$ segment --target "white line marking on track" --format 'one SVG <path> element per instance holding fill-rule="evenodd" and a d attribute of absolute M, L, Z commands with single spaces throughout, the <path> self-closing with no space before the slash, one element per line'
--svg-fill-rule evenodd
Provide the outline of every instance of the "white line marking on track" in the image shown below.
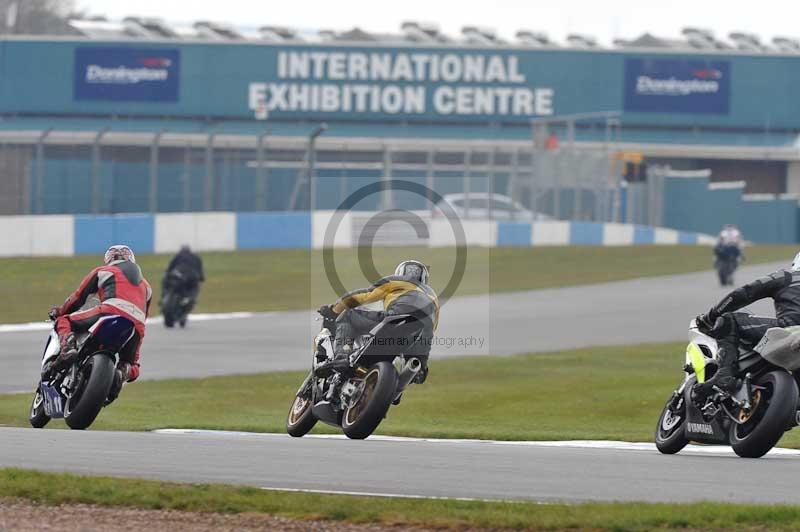
<path fill-rule="evenodd" d="M 216 313 L 194 314 L 190 316 L 190 321 L 210 321 L 240 319 L 244 319 L 251 318 L 262 315 L 262 313 L 248 312 L 232 312 L 228 313 Z M 43 322 L 37 322 L 10 324 L 0 324 L 0 333 L 26 332 L 33 331 L 43 331 L 52 329 L 53 326 L 51 322 L 41 321 Z M 147 319 L 147 324 L 163 324 L 163 318 L 160 316 Z"/>
<path fill-rule="evenodd" d="M 418 443 L 422 442 L 436 444 L 478 444 L 508 446 L 537 447 L 553 447 L 583 449 L 596 449 L 649 452 L 656 451 L 655 443 L 594 440 L 550 441 L 515 441 L 495 440 L 418 438 L 374 435 L 369 437 L 369 441 L 382 441 Z M 186 435 L 202 435 L 226 438 L 292 438 L 286 434 L 270 433 L 259 433 L 232 431 L 221 431 L 198 429 L 160 429 L 152 432 L 159 434 Z M 688 445 L 681 453 L 686 453 L 720 455 L 734 455 L 733 450 L 728 446 L 705 445 Z M 773 448 L 769 454 L 788 456 L 800 456 L 800 450 L 795 449 Z M 304 438 L 316 439 L 349 440 L 343 435 L 309 435 Z"/>
<path fill-rule="evenodd" d="M 425 496 L 421 495 L 391 493 L 350 491 L 315 489 L 287 488 L 262 486 L 260 489 L 268 491 L 300 493 L 321 494 L 352 496 L 412 499 L 445 500 L 475 502 L 503 502 L 510 503 L 531 502 L 537 504 L 549 504 L 544 502 L 511 500 L 495 499 L 489 499 L 462 497 Z"/>

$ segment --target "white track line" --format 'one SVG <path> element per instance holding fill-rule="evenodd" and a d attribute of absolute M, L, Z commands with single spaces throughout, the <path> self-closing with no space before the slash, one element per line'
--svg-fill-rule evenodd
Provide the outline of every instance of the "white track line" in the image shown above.
<path fill-rule="evenodd" d="M 270 313 L 240 312 L 231 312 L 227 313 L 217 313 L 191 314 L 190 321 L 210 321 L 240 319 L 245 319 L 263 315 L 267 315 Z M 0 324 L 0 333 L 26 332 L 33 331 L 43 331 L 52 329 L 52 322 L 41 321 L 43 322 L 37 322 L 10 324 Z M 160 316 L 147 319 L 147 324 L 163 324 L 163 318 Z"/>
<path fill-rule="evenodd" d="M 594 449 L 649 452 L 657 451 L 654 443 L 593 440 L 547 441 L 515 441 L 460 439 L 440 439 L 403 437 L 372 435 L 368 441 L 383 441 L 417 443 L 422 442 L 436 444 L 480 444 L 506 446 L 537 447 L 554 447 L 584 449 Z M 186 435 L 198 435 L 213 436 L 223 438 L 291 438 L 287 434 L 205 430 L 199 429 L 160 429 L 152 432 L 159 434 Z M 681 453 L 724 455 L 734 455 L 733 450 L 728 446 L 705 445 L 688 445 Z M 769 454 L 788 456 L 800 456 L 800 450 L 780 448 L 774 448 Z M 304 438 L 319 439 L 348 440 L 344 435 L 309 435 Z"/>
<path fill-rule="evenodd" d="M 425 496 L 421 495 L 375 492 L 344 491 L 340 490 L 308 489 L 290 488 L 263 486 L 258 489 L 269 491 L 301 493 L 369 497 L 395 498 L 408 499 L 431 500 L 444 500 L 474 502 L 501 502 L 512 503 L 529 502 L 535 504 L 549 504 L 535 501 L 527 501 L 460 497 Z"/>

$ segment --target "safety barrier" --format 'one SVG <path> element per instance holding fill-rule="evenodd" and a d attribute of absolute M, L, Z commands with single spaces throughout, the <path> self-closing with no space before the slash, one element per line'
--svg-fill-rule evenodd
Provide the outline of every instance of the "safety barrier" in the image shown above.
<path fill-rule="evenodd" d="M 87 215 L 13 216 L 0 217 L 0 256 L 67 256 L 85 254 L 99 254 L 111 244 L 120 243 L 128 244 L 138 253 L 171 253 L 186 244 L 199 251 L 225 251 L 255 249 L 319 249 L 329 245 L 351 247 L 358 245 L 360 237 L 354 228 L 352 212 L 334 218 L 334 211 L 319 211 L 311 215 L 307 212 L 297 212 L 134 214 L 91 216 Z M 574 245 L 603 246 L 706 244 L 713 242 L 713 238 L 707 235 L 670 229 L 620 224 L 575 221 L 507 222 L 480 220 L 461 220 L 464 240 L 457 236 L 447 219 L 421 219 L 425 220 L 426 230 L 417 242 L 432 247 L 446 247 L 460 244 L 485 247 Z M 396 245 L 400 243 L 375 238 L 376 245 Z M 338 219 L 336 231 L 329 229 Z"/>

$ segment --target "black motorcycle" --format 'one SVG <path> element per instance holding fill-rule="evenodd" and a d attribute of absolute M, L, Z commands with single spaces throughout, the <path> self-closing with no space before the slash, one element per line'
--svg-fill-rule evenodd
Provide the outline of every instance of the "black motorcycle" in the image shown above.
<path fill-rule="evenodd" d="M 742 260 L 741 252 L 738 246 L 728 245 L 717 245 L 714 250 L 715 256 L 715 261 L 714 266 L 717 272 L 720 286 L 732 286 L 734 283 L 734 274 Z"/>
<path fill-rule="evenodd" d="M 87 331 L 76 335 L 78 354 L 69 362 L 59 366 L 58 357 L 60 350 L 58 335 L 52 330 L 45 347 L 42 362 L 42 377 L 36 389 L 29 414 L 29 422 L 35 428 L 43 428 L 52 418 L 63 418 L 71 429 L 85 429 L 91 425 L 103 407 L 116 397 L 109 397 L 116 377 L 116 366 L 118 354 L 134 336 L 135 328 L 132 321 L 122 316 L 104 316 Z"/>
<path fill-rule="evenodd" d="M 188 319 L 189 314 L 195 305 L 195 299 L 191 289 L 194 282 L 189 275 L 177 269 L 173 269 L 166 274 L 162 284 L 163 288 L 160 302 L 159 303 L 164 321 L 164 325 L 168 328 L 174 327 L 175 323 L 179 324 L 181 328 L 185 327 Z"/>
<path fill-rule="evenodd" d="M 297 392 L 287 418 L 286 429 L 291 436 L 300 437 L 307 433 L 320 421 L 340 428 L 350 439 L 364 439 L 371 435 L 385 417 L 391 404 L 399 404 L 402 394 L 421 372 L 423 365 L 419 358 L 412 355 L 423 338 L 424 324 L 412 315 L 397 315 L 387 317 L 367 334 L 355 339 L 353 350 L 348 359 L 346 369 L 332 370 L 328 376 L 318 377 L 315 370 L 333 359 L 334 324 L 326 320 L 321 331 L 315 338 L 312 368 Z"/>
<path fill-rule="evenodd" d="M 682 384 L 675 390 L 661 413 L 655 433 L 656 446 L 661 453 L 672 454 L 679 452 L 691 441 L 700 443 L 730 445 L 736 454 L 742 457 L 759 458 L 775 446 L 785 432 L 798 425 L 799 414 L 798 407 L 800 370 L 800 328 L 770 328 L 760 343 L 752 349 L 740 348 L 736 390 L 730 393 L 716 387 L 710 394 L 700 394 L 693 392 L 694 383 L 703 383 L 712 378 L 718 369 L 717 359 L 718 347 L 716 340 L 701 331 L 694 320 L 690 327 L 690 343 L 686 351 L 685 378 Z"/>

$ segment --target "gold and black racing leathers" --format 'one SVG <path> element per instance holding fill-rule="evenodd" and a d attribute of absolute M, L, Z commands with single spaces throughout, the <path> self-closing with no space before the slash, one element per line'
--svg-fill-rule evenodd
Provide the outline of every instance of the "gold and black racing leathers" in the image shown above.
<path fill-rule="evenodd" d="M 427 362 L 433 336 L 438 325 L 439 311 L 439 303 L 437 293 L 428 285 L 405 277 L 392 275 L 382 278 L 369 287 L 349 292 L 337 300 L 331 307 L 338 316 L 336 323 L 336 350 L 339 354 L 344 343 L 351 343 L 356 336 L 367 332 L 383 320 L 386 316 L 410 314 L 420 320 L 424 327 L 421 341 L 416 344 L 413 355 L 422 358 L 423 362 Z M 379 301 L 383 302 L 384 311 L 370 311 L 358 309 L 358 307 Z"/>

